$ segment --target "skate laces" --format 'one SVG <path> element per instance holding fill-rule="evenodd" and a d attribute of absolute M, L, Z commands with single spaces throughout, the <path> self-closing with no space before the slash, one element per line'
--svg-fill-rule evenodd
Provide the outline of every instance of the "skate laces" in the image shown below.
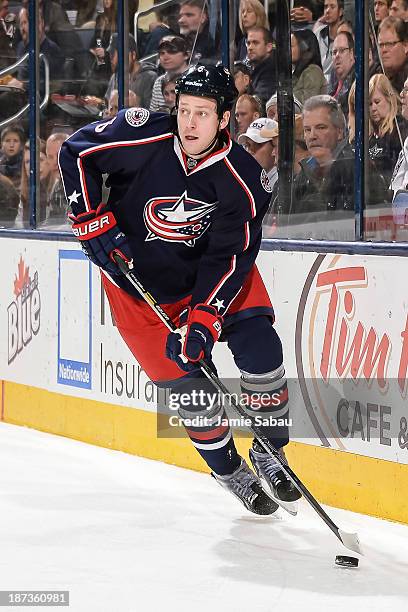
<path fill-rule="evenodd" d="M 257 482 L 257 478 L 243 461 L 241 465 L 228 479 L 223 479 L 224 481 L 231 490 L 241 497 L 247 499 L 251 504 L 257 496 L 259 494 L 252 489 L 252 485 Z"/>
<path fill-rule="evenodd" d="M 252 448 L 255 460 L 258 466 L 265 476 L 266 476 L 271 482 L 278 472 L 282 470 L 282 467 L 272 455 L 261 450 L 259 444 L 254 444 Z M 281 450 L 279 452 L 285 464 L 287 463 L 285 456 Z"/>

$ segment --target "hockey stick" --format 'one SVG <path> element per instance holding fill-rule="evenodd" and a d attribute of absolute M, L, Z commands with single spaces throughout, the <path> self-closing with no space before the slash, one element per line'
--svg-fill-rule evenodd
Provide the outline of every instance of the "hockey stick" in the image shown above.
<path fill-rule="evenodd" d="M 280 464 L 282 469 L 298 490 L 306 499 L 315 511 L 347 549 L 363 555 L 357 533 L 352 533 L 341 530 L 328 515 L 302 482 L 288 465 L 284 463 L 279 453 L 265 436 L 255 422 L 238 403 L 234 401 L 230 393 L 219 378 L 214 373 L 205 361 L 202 358 L 198 363 L 203 373 L 212 383 L 216 389 L 229 398 L 230 405 L 237 413 L 245 419 L 251 419 L 251 425 L 250 430 L 268 454 L 272 455 L 276 461 Z M 178 329 L 172 320 L 157 302 L 153 296 L 145 289 L 131 268 L 118 253 L 114 253 L 113 257 L 121 272 L 135 288 L 154 311 L 169 331 L 174 332 L 178 331 Z"/>

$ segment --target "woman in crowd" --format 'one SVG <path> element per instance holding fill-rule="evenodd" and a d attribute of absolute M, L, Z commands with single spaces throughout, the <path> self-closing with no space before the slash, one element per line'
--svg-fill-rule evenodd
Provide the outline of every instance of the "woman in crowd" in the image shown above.
<path fill-rule="evenodd" d="M 28 140 L 25 144 L 21 171 L 20 200 L 18 217 L 16 224 L 21 226 L 28 227 L 30 218 L 29 201 L 29 177 L 30 155 L 30 144 Z M 45 222 L 47 214 L 47 204 L 50 192 L 52 186 L 50 182 L 51 177 L 50 168 L 46 154 L 46 143 L 41 138 L 40 143 L 40 152 L 39 156 L 40 160 L 40 208 L 37 212 L 37 223 Z"/>
<path fill-rule="evenodd" d="M 10 125 L 2 130 L 1 135 L 0 169 L 0 173 L 10 179 L 17 190 L 19 188 L 21 177 L 21 169 L 25 137 L 23 129 L 19 126 L 15 125 Z"/>
<path fill-rule="evenodd" d="M 327 83 L 323 73 L 318 42 L 314 33 L 310 30 L 297 30 L 292 33 L 291 39 L 292 61 L 293 75 L 292 73 L 293 94 L 302 104 L 310 97 L 327 93 Z"/>
<path fill-rule="evenodd" d="M 400 104 L 399 98 L 385 74 L 377 74 L 370 78 L 369 87 L 369 154 L 377 172 L 383 176 L 386 184 L 389 185 L 395 165 L 402 147 L 402 143 L 407 134 L 406 123 L 400 116 L 397 122 L 401 129 L 402 142 L 396 125 Z"/>
<path fill-rule="evenodd" d="M 246 58 L 247 52 L 246 41 L 247 31 L 253 27 L 263 27 L 269 29 L 269 22 L 263 4 L 258 0 L 241 0 L 239 7 L 239 27 L 240 31 L 236 41 L 237 47 L 235 58 L 237 60 L 242 60 Z"/>
<path fill-rule="evenodd" d="M 106 50 L 109 45 L 111 36 L 116 30 L 117 0 L 103 0 L 103 12 L 97 15 L 94 34 L 90 46 L 90 52 L 95 56 L 96 62 L 97 72 L 106 74 L 109 77 L 111 73 L 109 61 L 109 54 L 106 53 Z"/>

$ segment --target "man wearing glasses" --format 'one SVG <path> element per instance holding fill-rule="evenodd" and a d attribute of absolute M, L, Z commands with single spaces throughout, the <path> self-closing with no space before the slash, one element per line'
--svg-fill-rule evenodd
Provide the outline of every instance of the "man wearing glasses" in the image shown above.
<path fill-rule="evenodd" d="M 332 78 L 332 85 L 331 94 L 340 104 L 345 116 L 348 117 L 348 97 L 351 86 L 355 78 L 355 67 L 354 40 L 352 35 L 348 32 L 341 32 L 336 37 L 333 44 L 332 55 L 333 59 Z"/>
<path fill-rule="evenodd" d="M 408 62 L 407 58 L 408 48 L 408 27 L 406 23 L 399 18 L 389 17 L 382 21 L 379 28 L 378 41 L 381 58 L 384 68 L 385 73 L 395 89 L 399 94 L 408 75 Z"/>

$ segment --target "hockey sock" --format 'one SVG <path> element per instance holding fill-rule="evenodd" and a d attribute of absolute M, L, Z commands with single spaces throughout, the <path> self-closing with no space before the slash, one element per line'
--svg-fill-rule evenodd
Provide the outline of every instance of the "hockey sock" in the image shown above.
<path fill-rule="evenodd" d="M 172 402 L 179 405 L 178 412 L 183 421 L 187 433 L 193 445 L 212 471 L 219 475 L 225 475 L 233 473 L 241 461 L 236 449 L 226 414 L 219 402 L 218 393 L 206 378 L 198 377 L 188 377 L 172 390 Z"/>

